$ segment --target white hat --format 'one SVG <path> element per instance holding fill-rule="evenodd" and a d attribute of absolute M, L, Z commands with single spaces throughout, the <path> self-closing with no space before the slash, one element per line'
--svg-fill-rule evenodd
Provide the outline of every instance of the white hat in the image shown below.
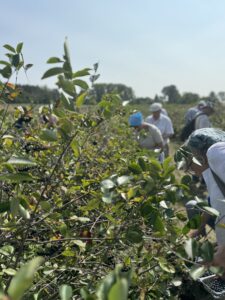
<path fill-rule="evenodd" d="M 152 112 L 156 112 L 161 110 L 162 106 L 160 103 L 154 103 L 150 105 L 150 111 Z"/>
<path fill-rule="evenodd" d="M 203 100 L 199 101 L 198 105 L 201 106 L 205 106 L 206 104 L 207 103 Z"/>

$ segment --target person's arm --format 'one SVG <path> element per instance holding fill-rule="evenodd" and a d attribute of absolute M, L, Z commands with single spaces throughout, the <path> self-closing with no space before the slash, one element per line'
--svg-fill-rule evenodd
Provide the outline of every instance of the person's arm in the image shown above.
<path fill-rule="evenodd" d="M 167 118 L 165 131 L 162 136 L 163 136 L 164 140 L 165 139 L 172 137 L 174 133 L 174 131 L 171 119 L 168 117 Z"/>
<path fill-rule="evenodd" d="M 162 151 L 163 147 L 163 138 L 161 133 L 159 129 L 155 126 L 153 127 L 152 125 L 152 129 L 151 127 L 150 131 L 154 140 L 155 145 L 154 148 L 157 149 L 161 149 Z"/>

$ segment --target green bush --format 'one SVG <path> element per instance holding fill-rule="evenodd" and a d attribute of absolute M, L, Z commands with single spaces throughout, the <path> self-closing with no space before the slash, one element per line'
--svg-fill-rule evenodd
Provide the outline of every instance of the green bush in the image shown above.
<path fill-rule="evenodd" d="M 54 114 L 57 119 L 55 123 L 43 123 L 37 110 L 30 111 L 19 107 L 13 113 L 9 112 L 9 105 L 5 105 L 1 111 L 0 130 L 0 183 L 1 187 L 0 200 L 0 241 L 1 287 L 3 292 L 8 293 L 12 300 L 22 299 L 55 299 L 59 296 L 63 299 L 81 299 L 127 299 L 129 294 L 129 299 L 175 299 L 182 291 L 182 282 L 199 251 L 192 252 L 197 246 L 192 243 L 186 244 L 186 254 L 183 246 L 185 238 L 182 228 L 185 217 L 176 204 L 188 191 L 188 187 L 177 183 L 174 174 L 175 166 L 170 157 L 161 164 L 156 160 L 155 153 L 139 149 L 133 138 L 132 130 L 128 128 L 127 119 L 131 108 L 123 107 L 117 94 L 105 94 L 97 106 L 83 108 L 83 104 L 91 92 L 88 82 L 82 79 L 91 76 L 91 86 L 98 77 L 96 63 L 93 69 L 87 68 L 73 72 L 66 41 L 63 58 L 51 57 L 47 63 L 60 65 L 47 70 L 43 77 L 57 76 L 57 83 L 60 100 L 53 107 L 45 108 L 48 115 Z M 0 73 L 6 82 L 0 81 L 0 97 L 3 102 L 9 96 L 13 102 L 13 92 L 17 93 L 17 86 L 10 83 L 12 74 L 23 68 L 27 70 L 22 54 L 22 42 L 15 48 L 6 44 L 8 61 L 0 61 L 3 66 Z M 20 127 L 16 126 L 18 119 L 25 116 L 29 112 L 29 122 L 23 122 Z M 203 251 L 205 254 L 211 246 L 205 244 Z M 29 276 L 25 277 L 24 273 L 28 272 Z"/>

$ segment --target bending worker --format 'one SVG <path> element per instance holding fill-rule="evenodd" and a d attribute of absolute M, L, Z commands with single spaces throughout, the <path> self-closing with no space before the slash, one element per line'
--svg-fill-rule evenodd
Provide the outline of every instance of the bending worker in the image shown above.
<path fill-rule="evenodd" d="M 218 248 L 214 256 L 213 264 L 221 266 L 225 268 L 225 228 L 224 230 L 225 222 L 225 201 L 224 203 L 225 195 L 225 132 L 219 129 L 211 128 L 202 128 L 194 131 L 190 136 L 184 146 L 181 147 L 176 153 L 175 160 L 182 161 L 186 166 L 186 171 L 191 171 L 197 176 L 203 176 L 210 198 L 210 206 L 218 211 L 219 215 L 216 220 L 215 225 L 215 229 Z M 208 217 L 206 213 L 203 213 L 202 218 L 202 223 L 197 230 L 191 232 L 191 237 L 194 237 L 201 233 L 207 221 Z"/>
<path fill-rule="evenodd" d="M 163 145 L 165 157 L 167 157 L 169 154 L 169 139 L 174 133 L 173 127 L 171 119 L 167 116 L 161 113 L 162 106 L 158 103 L 153 103 L 150 107 L 150 112 L 152 113 L 151 115 L 147 117 L 145 121 L 150 124 L 155 125 L 160 131 L 162 135 L 163 139 Z"/>
<path fill-rule="evenodd" d="M 129 117 L 129 125 L 135 128 L 136 130 L 136 138 L 140 146 L 147 149 L 152 150 L 158 149 L 161 154 L 162 152 L 163 148 L 163 140 L 162 135 L 159 129 L 155 126 L 151 124 L 144 122 L 143 117 L 141 112 L 136 112 Z M 163 156 L 162 154 L 160 156 L 160 160 L 163 160 Z"/>

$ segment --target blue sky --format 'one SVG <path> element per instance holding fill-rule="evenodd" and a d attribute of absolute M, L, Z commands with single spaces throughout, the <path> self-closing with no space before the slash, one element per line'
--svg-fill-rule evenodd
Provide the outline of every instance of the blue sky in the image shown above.
<path fill-rule="evenodd" d="M 0 59 L 4 59 L 4 44 L 10 44 L 14 46 L 20 42 L 24 43 L 24 52 L 25 62 L 35 64 L 28 72 L 28 79 L 21 74 L 18 81 L 22 83 L 54 87 L 55 80 L 51 79 L 41 80 L 42 75 L 51 66 L 46 64 L 47 59 L 52 56 L 62 56 L 65 37 L 67 36 L 74 70 L 92 66 L 95 62 L 99 62 L 100 77 L 98 82 L 115 83 L 122 83 L 133 88 L 136 96 L 152 97 L 156 94 L 160 94 L 163 87 L 174 83 L 180 92 L 195 92 L 203 96 L 207 95 L 212 91 L 225 91 L 225 0 L 92 0 L 8 0 L 1 2 L 0 35 Z"/>

